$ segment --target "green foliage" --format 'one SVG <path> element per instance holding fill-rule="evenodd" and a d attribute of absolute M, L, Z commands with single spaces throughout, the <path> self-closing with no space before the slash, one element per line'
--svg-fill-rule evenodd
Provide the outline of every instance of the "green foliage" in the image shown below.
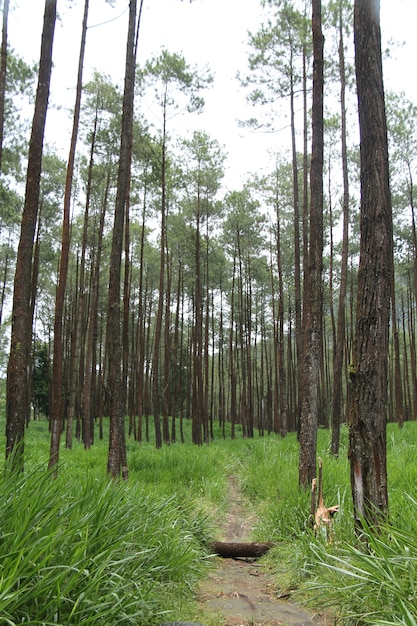
<path fill-rule="evenodd" d="M 264 106 L 265 110 L 261 120 L 255 118 L 248 120 L 242 124 L 257 128 L 261 126 L 271 129 L 276 128 L 276 120 L 281 118 L 277 116 L 276 106 L 279 101 L 300 88 L 303 74 L 303 53 L 307 59 L 311 52 L 311 44 L 309 34 L 309 21 L 303 10 L 296 8 L 292 2 L 285 2 L 266 0 L 261 3 L 265 9 L 266 20 L 256 32 L 250 32 L 248 38 L 250 50 L 248 57 L 249 74 L 245 76 L 238 74 L 241 84 L 250 89 L 247 99 L 250 104 Z"/>
<path fill-rule="evenodd" d="M 172 108 L 175 112 L 181 108 L 178 99 L 180 93 L 185 97 L 185 108 L 189 113 L 201 111 L 204 105 L 204 100 L 200 95 L 201 89 L 205 88 L 213 82 L 213 78 L 207 68 L 199 73 L 196 68 L 192 68 L 181 54 L 169 52 L 163 48 L 159 56 L 147 61 L 144 68 L 138 72 L 138 79 L 141 85 L 153 86 L 155 99 L 166 115 L 167 108 Z"/>

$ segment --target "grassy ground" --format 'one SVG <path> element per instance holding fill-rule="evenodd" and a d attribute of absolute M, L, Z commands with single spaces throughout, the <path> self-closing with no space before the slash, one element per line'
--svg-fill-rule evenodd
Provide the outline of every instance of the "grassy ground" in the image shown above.
<path fill-rule="evenodd" d="M 46 472 L 49 444 L 46 422 L 31 422 L 26 439 L 26 472 L 17 479 L 4 476 L 0 482 L 0 623 L 136 625 L 146 626 L 177 619 L 196 619 L 192 592 L 211 564 L 207 548 L 227 507 L 227 475 L 236 475 L 249 502 L 256 509 L 259 523 L 256 533 L 259 540 L 275 541 L 277 545 L 268 556 L 281 590 L 298 590 L 301 598 L 315 605 L 326 605 L 337 613 L 342 624 L 417 624 L 417 468 L 416 457 L 417 423 L 406 423 L 401 431 L 393 424 L 388 429 L 390 524 L 376 537 L 369 536 L 370 551 L 365 552 L 353 533 L 349 477 L 345 431 L 338 459 L 329 455 L 329 432 L 319 431 L 318 453 L 323 460 L 325 504 L 340 504 L 340 512 L 335 519 L 333 542 L 312 535 L 307 524 L 311 496 L 297 489 L 298 444 L 293 433 L 283 439 L 273 436 L 251 439 L 223 440 L 219 435 L 211 445 L 199 448 L 189 443 L 172 445 L 157 451 L 153 445 L 128 441 L 129 483 L 111 482 L 106 477 L 107 441 L 97 441 L 88 452 L 76 441 L 72 451 L 61 450 L 59 477 L 55 480 Z"/>

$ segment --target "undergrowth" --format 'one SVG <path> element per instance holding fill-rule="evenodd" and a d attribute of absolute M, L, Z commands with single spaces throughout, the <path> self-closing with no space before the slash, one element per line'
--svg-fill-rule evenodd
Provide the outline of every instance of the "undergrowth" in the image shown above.
<path fill-rule="evenodd" d="M 128 441 L 129 482 L 110 481 L 106 475 L 107 441 L 97 441 L 88 451 L 77 441 L 72 450 L 61 449 L 59 471 L 56 480 L 46 469 L 50 442 L 46 422 L 32 422 L 26 434 L 25 473 L 18 476 L 4 474 L 0 481 L 0 616 L 3 624 L 107 625 L 114 624 L 150 626 L 173 620 L 201 620 L 193 601 L 196 586 L 211 566 L 209 546 L 227 509 L 227 476 L 236 475 L 246 500 L 256 513 L 255 539 L 277 543 L 263 561 L 274 570 L 278 590 L 297 594 L 297 599 L 332 612 L 340 624 L 403 624 L 417 626 L 417 468 L 414 460 L 417 423 L 406 423 L 403 429 L 388 425 L 388 451 L 390 520 L 377 536 L 365 528 L 367 550 L 354 534 L 345 429 L 342 433 L 341 449 L 338 459 L 329 454 L 330 433 L 320 429 L 317 452 L 323 460 L 325 505 L 340 504 L 330 537 L 312 534 L 308 521 L 310 494 L 298 488 L 298 446 L 295 433 L 284 438 L 273 436 L 222 440 L 219 430 L 209 446 L 197 447 L 190 443 L 169 445 L 157 451 L 152 444 Z"/>

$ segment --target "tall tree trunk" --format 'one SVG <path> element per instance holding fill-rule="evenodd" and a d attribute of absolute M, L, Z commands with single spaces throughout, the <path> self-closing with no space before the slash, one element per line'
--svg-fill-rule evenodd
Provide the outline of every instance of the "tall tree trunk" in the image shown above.
<path fill-rule="evenodd" d="M 252 356 L 252 344 L 251 340 L 252 336 L 252 312 L 253 308 L 252 289 L 252 275 L 251 268 L 250 257 L 249 254 L 246 265 L 245 290 L 245 300 L 246 304 L 245 309 L 245 344 L 244 348 L 245 356 L 246 378 L 247 378 L 246 387 L 247 424 L 248 431 L 247 433 L 248 437 L 253 437 L 254 414 L 253 391 Z"/>
<path fill-rule="evenodd" d="M 29 148 L 25 197 L 15 271 L 11 339 L 7 376 L 6 439 L 6 458 L 12 453 L 16 453 L 15 462 L 16 466 L 23 467 L 24 453 L 24 429 L 30 406 L 28 386 L 29 359 L 31 344 L 32 319 L 30 313 L 30 304 L 32 269 L 32 264 L 34 237 L 37 222 L 44 135 L 49 96 L 52 61 L 52 52 L 56 18 L 56 0 L 46 0 L 44 16 L 38 82 Z"/>
<path fill-rule="evenodd" d="M 166 233 L 166 169 L 167 165 L 166 160 L 166 118 L 167 112 L 165 103 L 163 117 L 162 155 L 161 170 L 161 183 L 162 187 L 161 206 L 160 254 L 159 287 L 159 294 L 155 326 L 152 365 L 152 398 L 154 418 L 156 447 L 158 448 L 162 447 L 162 437 L 160 419 L 161 408 L 160 393 L 160 383 L 159 378 L 161 342 L 163 320 L 164 304 L 165 282 L 165 275 Z"/>
<path fill-rule="evenodd" d="M 196 222 L 195 241 L 195 273 L 194 296 L 194 310 L 193 349 L 192 367 L 193 375 L 192 408 L 192 434 L 193 444 L 202 445 L 203 411 L 203 357 L 202 352 L 203 332 L 202 309 L 203 311 L 201 277 L 201 244 L 200 221 L 200 191 L 198 191 L 198 202 Z"/>
<path fill-rule="evenodd" d="M 0 326 L 2 325 L 4 308 L 6 297 L 6 290 L 8 283 L 9 266 L 10 258 L 10 249 L 11 251 L 10 242 L 10 238 L 6 246 L 6 255 L 3 262 L 2 284 L 0 300 Z"/>
<path fill-rule="evenodd" d="M 382 69 L 380 21 L 380 0 L 355 0 L 354 11 L 355 57 L 360 133 L 361 175 L 361 230 L 356 327 L 351 374 L 351 403 L 349 425 L 351 484 L 355 518 L 357 531 L 361 530 L 361 518 L 365 518 L 368 524 L 377 526 L 388 510 L 386 451 L 387 369 L 392 269 L 392 215 L 389 184 L 388 149 Z"/>
<path fill-rule="evenodd" d="M 399 332 L 397 318 L 395 288 L 395 282 L 394 261 L 392 267 L 391 295 L 392 311 L 392 329 L 393 351 L 393 366 L 394 370 L 392 379 L 393 385 L 393 397 L 395 410 L 395 418 L 399 427 L 403 427 L 404 419 L 403 392 L 402 383 L 403 377 L 401 367 L 400 347 Z"/>
<path fill-rule="evenodd" d="M 175 443 L 177 439 L 176 430 L 176 420 L 178 412 L 178 407 L 181 400 L 181 371 L 179 367 L 180 347 L 179 343 L 180 339 L 180 324 L 181 302 L 181 295 L 183 286 L 182 273 L 182 263 L 181 258 L 178 261 L 176 300 L 174 327 L 174 336 L 172 348 L 172 410 L 171 433 L 171 439 L 172 443 Z"/>
<path fill-rule="evenodd" d="M 67 447 L 72 438 L 70 431 L 76 416 L 77 422 L 76 437 L 80 438 L 80 413 L 77 407 L 80 390 L 84 376 L 84 365 L 82 357 L 84 352 L 83 345 L 83 327 L 86 314 L 86 298 L 87 294 L 85 289 L 86 255 L 88 240 L 89 222 L 92 188 L 95 147 L 98 124 L 98 109 L 97 107 L 91 139 L 90 155 L 87 178 L 86 193 L 81 248 L 81 255 L 78 267 L 78 282 L 72 340 L 70 364 L 70 371 L 67 432 L 66 443 Z M 85 446 L 88 439 L 87 449 L 89 446 L 89 435 L 84 430 L 85 422 L 83 418 L 82 423 L 82 436 Z"/>
<path fill-rule="evenodd" d="M 411 375 L 411 383 L 413 403 L 412 404 L 412 419 L 417 419 L 417 356 L 415 332 L 415 294 L 412 289 L 411 284 L 409 284 L 407 298 L 407 308 L 409 312 L 408 319 L 408 325 L 409 345 L 410 353 Z"/>
<path fill-rule="evenodd" d="M 3 10 L 2 33 L 2 37 L 0 59 L 0 174 L 2 170 L 3 141 L 4 135 L 4 125 L 5 103 L 6 84 L 7 64 L 8 25 L 9 0 L 4 0 Z"/>
<path fill-rule="evenodd" d="M 81 104 L 83 67 L 84 61 L 86 40 L 89 0 L 85 0 L 78 68 L 75 106 L 74 110 L 72 131 L 66 175 L 64 198 L 62 230 L 61 251 L 58 283 L 56 291 L 54 327 L 53 367 L 52 380 L 52 427 L 50 451 L 49 468 L 53 467 L 58 463 L 59 457 L 60 436 L 62 429 L 63 403 L 62 399 L 63 343 L 62 337 L 63 319 L 66 286 L 68 270 L 70 241 L 70 208 L 75 159 Z"/>
<path fill-rule="evenodd" d="M 210 383 L 209 368 L 210 350 L 209 346 L 210 314 L 210 304 L 211 300 L 210 295 L 209 257 L 209 243 L 210 239 L 209 230 L 209 217 L 207 213 L 206 218 L 206 238 L 205 261 L 205 281 L 206 285 L 205 292 L 205 310 L 204 333 L 204 347 L 203 351 L 204 357 L 204 385 L 203 414 L 204 436 L 204 442 L 208 443 L 213 434 L 212 429 L 212 410 L 209 409 L 209 395 Z"/>
<path fill-rule="evenodd" d="M 140 247 L 139 272 L 138 316 L 138 361 L 137 396 L 138 420 L 137 441 L 142 442 L 142 422 L 144 410 L 145 380 L 145 338 L 146 334 L 145 317 L 145 312 L 146 308 L 144 305 L 145 300 L 144 287 L 144 254 L 145 234 L 146 218 L 147 188 L 145 184 L 142 214 L 141 238 Z"/>
<path fill-rule="evenodd" d="M 162 403 L 162 427 L 164 444 L 170 445 L 169 416 L 169 403 L 170 381 L 171 346 L 170 325 L 171 319 L 171 295 L 172 273 L 172 263 L 171 256 L 167 251 L 166 256 L 167 276 L 166 285 L 165 308 L 164 331 L 164 351 L 163 374 L 163 385 L 161 397 Z"/>
<path fill-rule="evenodd" d="M 299 483 L 305 487 L 309 486 L 316 473 L 316 457 L 318 414 L 318 399 L 320 364 L 322 348 L 322 292 L 323 238 L 323 62 L 323 37 L 321 23 L 321 0 L 312 0 L 313 65 L 312 143 L 312 153 L 310 175 L 311 202 L 310 207 L 310 230 L 308 264 L 304 285 L 303 314 L 303 350 L 302 373 L 303 379 L 301 405 Z"/>
<path fill-rule="evenodd" d="M 41 199 L 39 211 L 38 224 L 34 249 L 32 268 L 31 290 L 30 299 L 30 306 L 29 319 L 31 322 L 31 327 L 35 316 L 36 303 L 38 286 L 38 282 L 40 259 L 40 243 L 42 227 L 41 215 L 42 209 L 42 201 Z M 28 393 L 30 393 L 29 400 L 31 399 L 33 372 L 33 368 L 30 366 L 28 373 Z M 34 336 L 30 344 L 32 344 L 31 349 L 30 358 L 33 356 Z M 30 411 L 28 410 L 26 417 L 26 424 L 29 425 Z M 28 328 L 28 332 L 32 337 L 31 328 Z"/>
<path fill-rule="evenodd" d="M 333 365 L 333 391 L 332 414 L 332 429 L 331 450 L 333 455 L 338 455 L 339 451 L 342 397 L 342 374 L 344 361 L 346 300 L 348 273 L 348 257 L 349 247 L 348 242 L 349 220 L 349 186 L 346 127 L 346 104 L 345 100 L 346 80 L 343 32 L 343 25 L 342 2 L 339 9 L 339 71 L 341 86 L 340 90 L 341 124 L 342 163 L 343 181 L 343 202 L 342 209 L 343 219 L 342 252 L 338 310 L 336 340 Z"/>
<path fill-rule="evenodd" d="M 237 420 L 237 389 L 236 358 L 233 339 L 234 333 L 235 317 L 236 309 L 235 300 L 236 296 L 235 292 L 236 278 L 236 258 L 234 255 L 233 262 L 232 289 L 231 293 L 230 316 L 229 347 L 229 361 L 230 383 L 230 410 L 231 432 L 231 438 L 235 439 L 235 427 Z"/>
<path fill-rule="evenodd" d="M 285 334 L 284 323 L 284 291 L 281 248 L 281 230 L 279 214 L 277 209 L 277 224 L 276 247 L 276 255 L 278 275 L 278 308 L 277 349 L 278 372 L 279 390 L 280 433 L 283 437 L 287 435 L 288 429 L 288 422 L 286 374 L 284 364 L 284 338 Z"/>
<path fill-rule="evenodd" d="M 300 393 L 302 385 L 301 373 L 302 351 L 302 306 L 301 283 L 301 262 L 300 239 L 300 212 L 297 151 L 296 146 L 295 107 L 294 98 L 295 100 L 293 73 L 291 68 L 290 99 L 291 123 L 292 166 L 293 192 L 294 220 L 294 291 L 295 313 L 295 333 L 298 380 L 298 405 L 296 411 L 298 421 L 300 410 L 300 404 L 301 398 Z M 307 89 L 303 89 L 304 95 Z M 292 64 L 292 55 L 291 57 L 291 66 Z"/>
<path fill-rule="evenodd" d="M 110 184 L 111 168 L 109 165 L 103 202 L 100 214 L 99 221 L 96 252 L 94 262 L 92 269 L 91 294 L 89 312 L 87 320 L 86 354 L 85 359 L 84 378 L 81 395 L 81 409 L 83 424 L 83 431 L 84 445 L 85 449 L 89 449 L 93 438 L 93 422 L 92 405 L 94 377 L 96 369 L 96 364 L 94 356 L 96 347 L 97 335 L 97 319 L 101 260 L 103 244 L 103 236 Z"/>
<path fill-rule="evenodd" d="M 121 139 L 116 195 L 110 265 L 108 300 L 107 325 L 106 333 L 109 358 L 108 384 L 110 425 L 109 448 L 107 471 L 111 476 L 116 477 L 121 474 L 124 479 L 128 479 L 128 474 L 123 406 L 122 381 L 121 326 L 120 296 L 121 292 L 121 259 L 122 255 L 125 209 L 129 192 L 130 172 L 132 152 L 133 118 L 135 82 L 135 65 L 137 45 L 137 35 L 135 31 L 137 8 L 136 0 L 130 0 L 123 103 Z"/>
<path fill-rule="evenodd" d="M 225 435 L 226 410 L 225 383 L 225 342 L 226 344 L 224 329 L 224 321 L 223 288 L 221 283 L 219 287 L 220 288 L 219 321 L 218 344 L 218 398 L 219 426 L 221 426 L 223 438 Z"/>
<path fill-rule="evenodd" d="M 410 362 L 409 355 L 409 344 L 407 340 L 407 325 L 406 316 L 407 318 L 404 299 L 404 295 L 402 292 L 401 297 L 402 330 L 401 334 L 402 336 L 402 349 L 404 368 L 404 387 L 403 391 L 404 403 L 404 415 L 405 419 L 412 419 L 412 404 L 410 378 L 410 370 L 409 366 Z"/>

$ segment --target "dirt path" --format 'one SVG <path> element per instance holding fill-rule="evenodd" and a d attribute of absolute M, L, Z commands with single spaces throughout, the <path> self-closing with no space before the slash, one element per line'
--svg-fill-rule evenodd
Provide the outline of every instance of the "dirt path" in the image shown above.
<path fill-rule="evenodd" d="M 251 559 L 232 559 L 216 558 L 216 568 L 207 578 L 200 587 L 199 600 L 202 610 L 205 614 L 209 613 L 218 617 L 218 624 L 224 626 L 239 626 L 308 625 L 329 624 L 319 615 L 314 615 L 289 600 L 278 598 L 271 572 L 266 567 Z M 237 542 L 250 541 L 255 519 L 245 514 L 245 505 L 234 477 L 229 478 L 229 511 L 222 528 L 222 536 L 217 539 L 224 541 Z"/>

